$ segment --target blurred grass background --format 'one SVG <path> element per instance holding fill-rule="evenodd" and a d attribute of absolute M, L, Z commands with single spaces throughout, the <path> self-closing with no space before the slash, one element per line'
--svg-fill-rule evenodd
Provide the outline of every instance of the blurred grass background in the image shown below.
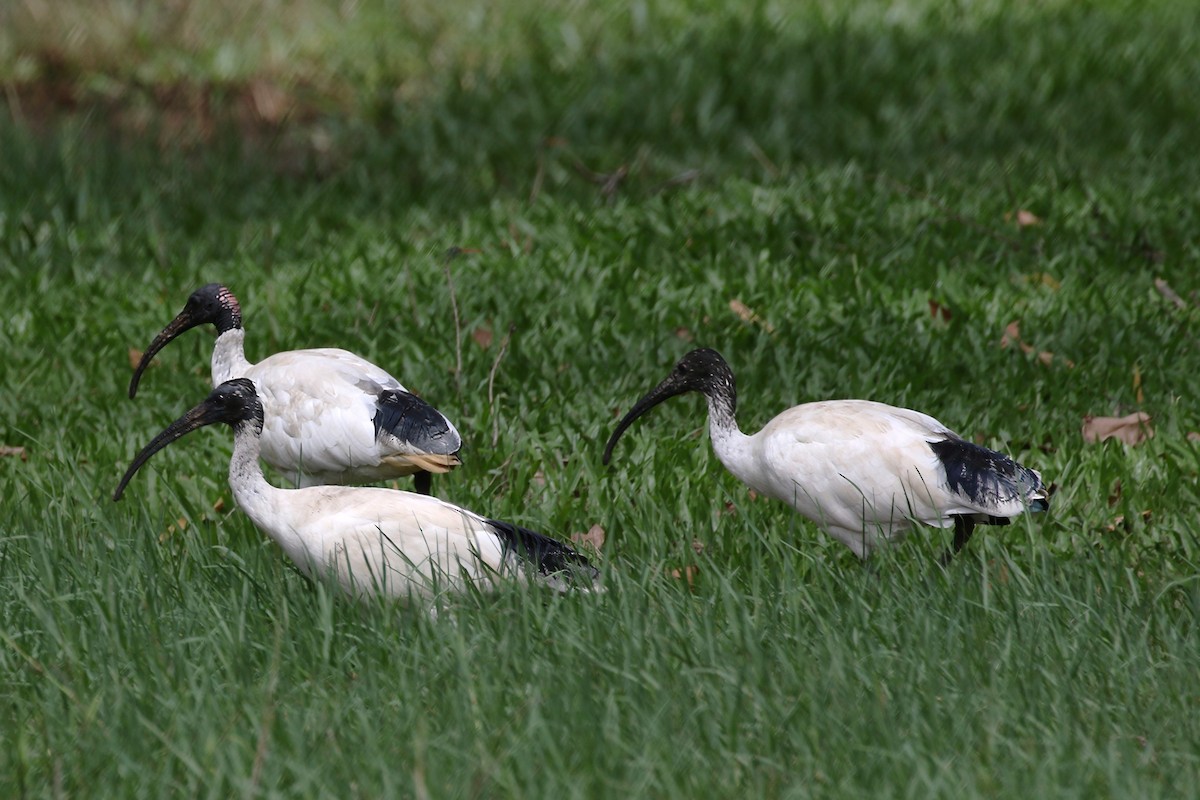
<path fill-rule="evenodd" d="M 1197 303 L 1199 8 L 1184 2 L 632 3 L 96 3 L 23 1 L 0 4 L 0 444 L 24 451 L 0 459 L 0 795 L 256 796 L 1179 797 L 1200 783 L 1197 550 Z M 199 284 L 228 281 L 244 305 L 251 358 L 286 348 L 340 345 L 387 367 L 452 417 L 467 439 L 466 465 L 434 486 L 441 497 L 563 537 L 602 525 L 608 594 L 548 602 L 521 588 L 455 605 L 452 624 L 431 624 L 419 611 L 350 604 L 308 583 L 235 511 L 224 482 L 229 436 L 213 430 L 158 456 L 118 506 L 107 497 L 135 450 L 206 391 L 211 338 L 194 332 L 159 357 L 135 403 L 125 400 L 130 348 L 142 348 Z M 754 500 L 711 456 L 696 401 L 668 404 L 626 436 L 611 471 L 598 462 L 613 421 L 689 347 L 718 347 L 738 373 L 744 430 L 801 400 L 858 396 L 918 408 L 1040 470 L 1057 488 L 1051 515 L 981 534 L 947 576 L 928 571 L 946 536 L 924 531 L 868 570 L 782 505 Z M 1149 412 L 1156 436 L 1136 446 L 1083 443 L 1083 416 Z M 1000 342 L 1014 320 L 1031 352 Z"/>

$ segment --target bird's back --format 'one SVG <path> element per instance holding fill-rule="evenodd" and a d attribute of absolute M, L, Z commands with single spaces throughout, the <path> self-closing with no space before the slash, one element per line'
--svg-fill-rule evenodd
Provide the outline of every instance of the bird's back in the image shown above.
<path fill-rule="evenodd" d="M 380 480 L 412 473 L 419 468 L 402 459 L 392 458 L 405 443 L 381 442 L 374 423 L 380 395 L 388 391 L 405 391 L 400 382 L 380 368 L 345 350 L 325 348 L 281 352 L 251 366 L 245 375 L 257 384 L 267 414 L 262 443 L 262 458 L 293 482 L 350 483 Z"/>
<path fill-rule="evenodd" d="M 863 556 L 882 540 L 902 537 L 914 520 L 933 526 L 949 527 L 955 514 L 1013 515 L 1028 501 L 1012 491 L 1002 491 L 1009 477 L 1019 480 L 1033 473 L 998 453 L 967 443 L 930 415 L 871 401 L 843 400 L 803 404 L 781 413 L 750 439 L 759 456 L 754 461 L 765 466 L 753 479 L 743 478 L 750 485 L 789 504 Z M 991 494 L 965 491 L 972 486 L 987 486 Z M 938 444 L 956 442 L 992 455 L 986 458 L 957 444 Z"/>
<path fill-rule="evenodd" d="M 289 530 L 303 549 L 297 554 L 280 542 L 298 564 L 307 565 L 310 574 L 327 569 L 348 592 L 362 595 L 381 589 L 390 596 L 429 595 L 442 589 L 461 590 L 467 581 L 486 587 L 510 566 L 504 544 L 482 517 L 429 496 L 388 489 L 364 487 L 316 486 L 285 492 L 285 505 L 265 527 L 277 525 Z"/>

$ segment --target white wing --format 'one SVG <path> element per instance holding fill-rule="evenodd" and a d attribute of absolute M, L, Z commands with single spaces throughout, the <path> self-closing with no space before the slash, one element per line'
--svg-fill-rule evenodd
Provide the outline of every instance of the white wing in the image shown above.
<path fill-rule="evenodd" d="M 913 519 L 942 527 L 953 523 L 946 515 L 957 512 L 958 504 L 947 492 L 945 474 L 927 441 L 954 435 L 934 418 L 916 412 L 867 401 L 827 401 L 800 405 L 782 413 L 751 438 L 758 452 L 755 463 L 768 465 L 757 478 L 760 490 L 787 503 L 860 554 L 870 550 L 880 538 L 902 537 Z"/>
<path fill-rule="evenodd" d="M 391 436 L 379 437 L 374 422 L 379 394 L 385 390 L 406 391 L 402 384 L 382 369 L 347 351 L 332 348 L 281 352 L 249 367 L 244 376 L 254 381 L 264 404 L 265 424 L 262 436 L 262 457 L 293 481 L 308 479 L 319 484 L 377 480 L 412 473 L 429 467 L 411 447 Z"/>
<path fill-rule="evenodd" d="M 362 596 L 381 592 L 390 596 L 429 595 L 442 590 L 460 591 L 469 583 L 486 588 L 504 571 L 513 569 L 518 560 L 483 518 L 468 511 L 424 495 L 385 489 L 337 487 L 313 487 L 288 493 L 288 500 L 267 526 L 277 530 L 282 525 L 294 532 L 294 537 L 275 536 L 291 558 L 313 575 L 313 564 L 324 564 L 347 592 Z"/>

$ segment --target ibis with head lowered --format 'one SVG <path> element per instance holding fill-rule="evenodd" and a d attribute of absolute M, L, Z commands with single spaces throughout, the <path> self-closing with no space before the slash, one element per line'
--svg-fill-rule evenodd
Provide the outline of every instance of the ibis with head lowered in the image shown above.
<path fill-rule="evenodd" d="M 945 564 L 967 544 L 977 524 L 1006 524 L 1021 513 L 1048 510 L 1049 497 L 1040 475 L 1000 453 L 969 442 L 932 417 L 916 411 L 864 400 L 835 400 L 801 404 L 778 414 L 754 435 L 741 432 L 735 418 L 737 395 L 733 372 L 722 356 L 712 349 L 697 349 L 682 357 L 668 377 L 635 404 L 616 427 L 605 448 L 603 460 L 607 465 L 617 440 L 633 421 L 667 399 L 693 390 L 707 398 L 710 436 L 715 454 L 729 471 L 757 492 L 785 502 L 863 559 L 881 544 L 902 539 L 915 524 L 955 529 L 952 545 L 942 559 Z"/>
<path fill-rule="evenodd" d="M 228 478 L 236 503 L 260 530 L 267 534 L 305 574 L 315 579 L 332 579 L 349 594 L 360 597 L 379 595 L 403 599 L 464 591 L 470 585 L 483 589 L 494 588 L 499 580 L 524 575 L 558 590 L 591 589 L 599 574 L 584 556 L 556 540 L 508 522 L 491 519 L 423 494 L 373 487 L 319 486 L 281 490 L 267 482 L 259 462 L 265 412 L 252 381 L 240 377 L 220 384 L 206 399 L 167 427 L 136 455 L 113 495 L 119 500 L 133 476 L 157 452 L 193 430 L 220 422 L 233 427 L 234 443 Z"/>
<path fill-rule="evenodd" d="M 415 474 L 418 490 L 428 494 L 430 473 L 445 473 L 460 464 L 461 436 L 452 423 L 430 404 L 408 391 L 398 380 L 378 366 L 348 351 L 334 348 L 306 349 L 277 353 L 257 363 L 248 362 L 244 350 L 245 335 L 239 302 L 227 287 L 214 283 L 200 288 L 190 296 L 183 310 L 157 335 L 142 356 L 131 379 L 128 396 L 135 397 L 141 377 L 155 355 L 177 336 L 196 326 L 211 322 L 218 332 L 211 359 L 213 387 L 238 376 L 253 380 L 266 410 L 261 446 L 263 459 L 294 485 L 357 484 Z"/>

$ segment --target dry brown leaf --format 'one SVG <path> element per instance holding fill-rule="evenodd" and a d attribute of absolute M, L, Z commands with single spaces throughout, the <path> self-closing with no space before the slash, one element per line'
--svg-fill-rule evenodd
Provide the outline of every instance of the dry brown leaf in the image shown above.
<path fill-rule="evenodd" d="M 735 504 L 731 501 L 725 501 L 723 508 L 721 513 L 725 515 L 731 516 L 736 515 L 737 511 Z"/>
<path fill-rule="evenodd" d="M 1126 519 L 1124 515 L 1119 515 L 1112 519 L 1111 523 L 1104 527 L 1107 532 L 1115 532 L 1120 529 L 1127 533 L 1132 531 L 1132 521 Z M 1144 510 L 1138 514 L 1143 524 L 1148 523 L 1152 516 L 1151 510 Z"/>
<path fill-rule="evenodd" d="M 693 551 L 697 554 L 702 554 L 705 549 L 705 544 L 698 539 L 693 539 L 691 543 L 691 547 Z"/>
<path fill-rule="evenodd" d="M 131 369 L 136 370 L 142 359 L 144 354 L 143 351 L 133 348 L 128 348 L 128 355 L 129 363 Z"/>
<path fill-rule="evenodd" d="M 494 335 L 491 329 L 483 326 L 474 329 L 471 334 L 473 340 L 483 349 L 488 349 L 491 345 L 493 341 Z"/>
<path fill-rule="evenodd" d="M 696 576 L 699 570 L 698 566 L 694 565 L 688 565 L 681 570 L 676 568 L 670 570 L 669 575 L 676 580 L 685 580 L 689 589 L 693 588 Z"/>
<path fill-rule="evenodd" d="M 1188 441 L 1193 442 L 1200 442 L 1200 432 L 1193 432 L 1188 433 L 1186 437 Z"/>
<path fill-rule="evenodd" d="M 1024 209 L 1020 209 L 1014 214 L 1011 212 L 1005 212 L 1004 216 L 1005 222 L 1011 222 L 1015 218 L 1018 227 L 1026 227 L 1040 225 L 1042 220 L 1030 211 Z"/>
<path fill-rule="evenodd" d="M 1013 321 L 1007 325 L 1000 341 L 1000 346 L 1005 349 L 1014 345 L 1027 355 L 1036 353 L 1036 358 L 1046 366 L 1052 365 L 1056 357 L 1051 351 L 1037 351 L 1034 346 L 1022 340 L 1020 334 L 1020 321 Z M 1069 368 L 1074 368 L 1075 364 L 1071 359 L 1059 357 L 1063 364 Z"/>
<path fill-rule="evenodd" d="M 1122 495 L 1122 482 L 1119 477 L 1114 482 L 1111 490 L 1108 496 L 1107 501 L 1110 507 L 1114 506 L 1119 502 Z"/>
<path fill-rule="evenodd" d="M 598 524 L 594 524 L 585 532 L 572 534 L 570 538 L 575 544 L 592 549 L 595 553 L 599 554 L 604 546 L 606 535 L 604 528 Z"/>
<path fill-rule="evenodd" d="M 540 488 L 544 488 L 546 484 L 546 478 L 544 472 L 541 470 L 537 470 L 530 481 Z"/>
<path fill-rule="evenodd" d="M 675 329 L 674 333 L 677 338 L 685 342 L 691 343 L 694 339 L 692 332 L 686 327 L 680 326 Z"/>
<path fill-rule="evenodd" d="M 1133 370 L 1133 388 L 1135 392 L 1135 397 L 1136 401 L 1139 405 L 1144 404 L 1144 396 L 1140 366 L 1134 363 Z"/>
<path fill-rule="evenodd" d="M 928 302 L 930 314 L 934 319 L 939 319 L 946 322 L 950 321 L 952 317 L 952 313 L 948 306 L 943 305 L 936 300 L 930 299 Z"/>
<path fill-rule="evenodd" d="M 739 318 L 748 323 L 757 325 L 769 333 L 774 333 L 774 326 L 769 322 L 763 319 L 755 312 L 738 299 L 730 299 L 729 307 Z"/>
<path fill-rule="evenodd" d="M 225 510 L 225 501 L 223 497 L 219 497 L 214 503 L 212 508 L 215 512 L 220 513 Z"/>
<path fill-rule="evenodd" d="M 293 99 L 289 93 L 277 84 L 264 80 L 254 80 L 249 87 L 250 97 L 254 110 L 262 121 L 272 125 L 276 125 L 282 122 L 293 110 Z"/>
<path fill-rule="evenodd" d="M 1013 321 L 1007 325 L 1000 341 L 1001 348 L 1007 348 L 1015 344 L 1020 344 L 1020 325 L 1019 321 Z"/>
<path fill-rule="evenodd" d="M 23 446 L 0 446 L 0 457 L 16 457 L 24 461 L 28 461 L 28 454 L 26 450 Z"/>
<path fill-rule="evenodd" d="M 1049 274 L 1044 272 L 1038 272 L 1028 275 L 1028 282 L 1042 285 L 1056 291 L 1061 288 L 1061 283 L 1055 278 Z"/>
<path fill-rule="evenodd" d="M 1085 416 L 1082 427 L 1082 436 L 1087 443 L 1097 443 L 1114 437 L 1131 446 L 1139 444 L 1154 436 L 1150 415 L 1144 412 L 1136 412 L 1122 417 L 1103 417 Z"/>

